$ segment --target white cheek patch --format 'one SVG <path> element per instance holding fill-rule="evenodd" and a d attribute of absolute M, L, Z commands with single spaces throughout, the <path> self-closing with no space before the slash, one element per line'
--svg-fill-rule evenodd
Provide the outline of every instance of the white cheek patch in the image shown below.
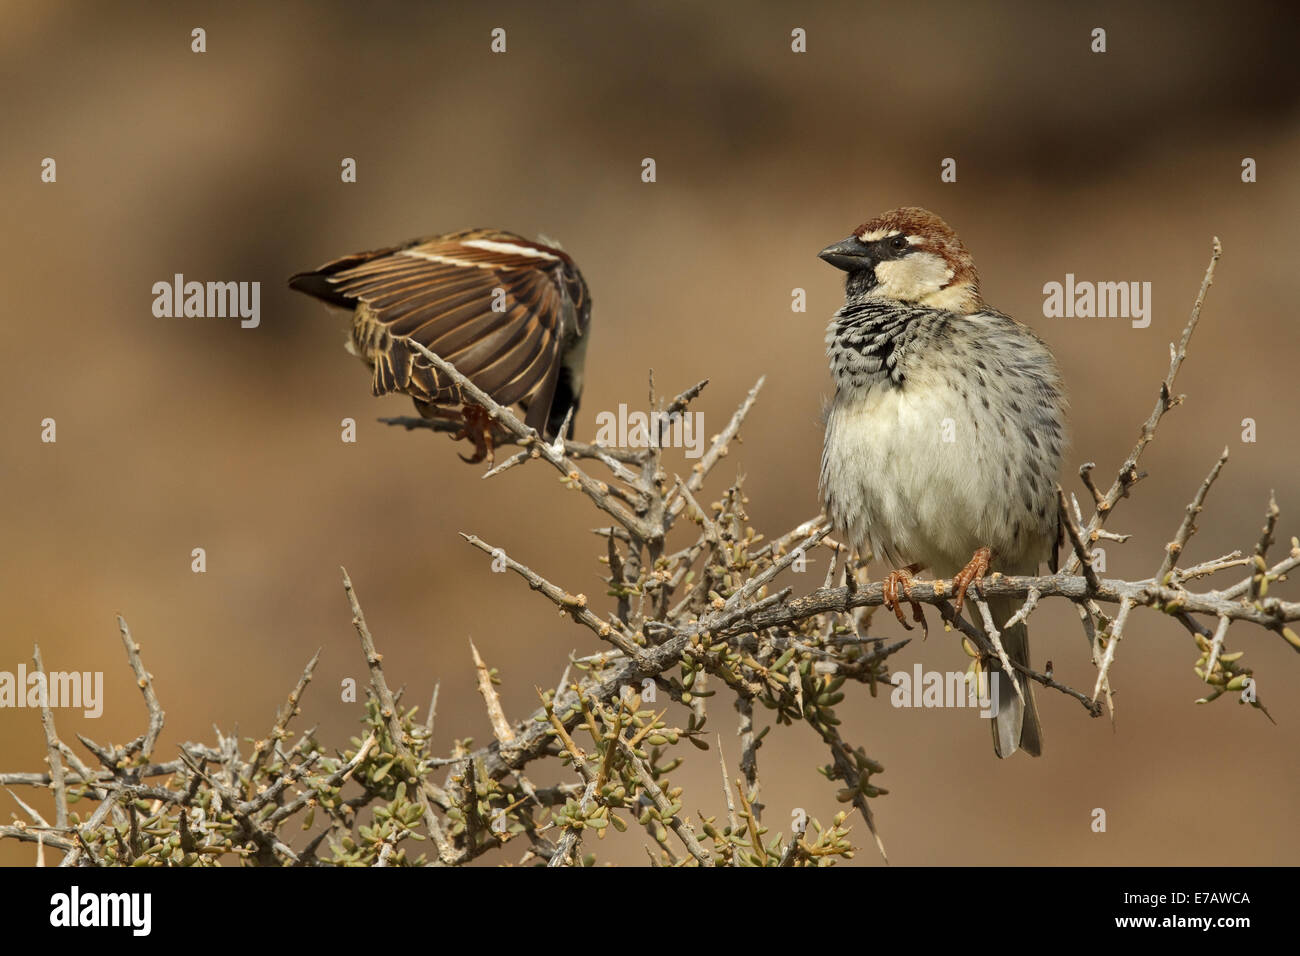
<path fill-rule="evenodd" d="M 878 282 L 876 293 L 884 297 L 905 301 L 918 301 L 942 289 L 953 277 L 953 271 L 942 258 L 932 253 L 917 252 L 900 259 L 882 261 L 876 265 L 875 271 Z"/>

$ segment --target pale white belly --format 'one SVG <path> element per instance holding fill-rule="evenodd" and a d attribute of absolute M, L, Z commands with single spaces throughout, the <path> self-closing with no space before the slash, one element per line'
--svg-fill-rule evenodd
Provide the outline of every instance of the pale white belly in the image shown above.
<path fill-rule="evenodd" d="M 1007 466 L 1015 459 L 1007 445 L 1015 437 L 999 434 L 998 421 L 973 411 L 956 391 L 937 382 L 924 389 L 876 387 L 836 401 L 828 420 L 821 483 L 834 525 L 862 553 L 869 547 L 877 557 L 899 566 L 916 562 L 946 577 L 963 567 L 978 547 L 989 546 L 1015 564 L 1043 546 L 1038 535 L 1028 535 L 1028 523 L 1019 537 L 1012 526 L 1028 517 L 1023 507 L 1007 498 L 1017 494 L 1015 481 L 1008 481 Z"/>

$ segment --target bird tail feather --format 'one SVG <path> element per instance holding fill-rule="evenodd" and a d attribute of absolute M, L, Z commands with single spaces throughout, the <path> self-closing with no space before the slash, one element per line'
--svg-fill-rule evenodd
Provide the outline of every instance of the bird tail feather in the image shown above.
<path fill-rule="evenodd" d="M 995 753 L 1001 758 L 1009 757 L 1019 749 L 1033 756 L 1040 756 L 1042 746 L 1042 732 L 1032 688 L 1032 682 L 1022 674 L 1007 675 L 1000 663 L 995 660 L 990 663 L 990 673 L 998 675 L 998 710 L 996 716 L 990 719 Z M 1010 661 L 1028 667 L 1029 663 L 1028 629 L 1024 623 L 1019 623 L 1010 628 L 1005 628 L 1003 623 L 1017 611 L 1019 602 L 1013 598 L 990 596 L 987 602 L 995 623 L 1001 630 L 1000 639 Z M 971 618 L 976 627 L 987 636 L 978 610 L 972 609 Z M 1024 695 L 1023 703 L 1010 682 L 1012 679 L 1018 683 Z"/>

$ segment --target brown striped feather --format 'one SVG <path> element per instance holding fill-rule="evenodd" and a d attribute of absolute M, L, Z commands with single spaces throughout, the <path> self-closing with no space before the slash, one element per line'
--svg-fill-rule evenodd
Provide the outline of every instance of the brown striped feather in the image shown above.
<path fill-rule="evenodd" d="M 564 343 L 585 333 L 590 316 L 587 289 L 571 258 L 560 250 L 501 230 L 469 230 L 340 258 L 290 280 L 292 287 L 337 305 L 355 308 L 353 336 L 358 351 L 372 368 L 372 390 L 378 395 L 396 391 L 411 394 L 423 414 L 438 413 L 461 403 L 457 390 L 406 343 L 413 340 L 455 364 L 458 370 L 503 405 L 527 404 L 530 424 L 545 423 L 563 359 Z M 504 289 L 506 311 L 492 311 L 493 289 Z M 533 256 L 490 245 L 494 243 L 539 251 L 544 255 Z M 566 300 L 578 328 L 564 330 Z M 487 242 L 488 248 L 466 245 L 466 241 Z"/>

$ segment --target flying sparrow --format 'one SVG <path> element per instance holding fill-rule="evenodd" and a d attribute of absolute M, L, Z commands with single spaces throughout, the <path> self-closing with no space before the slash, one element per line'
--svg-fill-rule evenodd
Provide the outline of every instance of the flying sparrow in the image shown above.
<path fill-rule="evenodd" d="M 477 229 L 413 240 L 396 246 L 345 256 L 290 278 L 290 287 L 354 312 L 350 349 L 371 368 L 374 395 L 398 392 L 410 395 L 422 417 L 463 423 L 453 438 L 471 438 L 477 450 L 470 463 L 490 458 L 495 437 L 492 423 L 483 408 L 463 400 L 458 388 L 407 343 L 416 341 L 447 361 L 502 406 L 521 404 L 527 410 L 526 423 L 550 439 L 556 436 L 581 397 L 591 302 L 586 283 L 571 258 L 557 246 L 494 229 Z"/>
<path fill-rule="evenodd" d="M 1064 435 L 1065 400 L 1058 368 L 1048 348 L 1030 329 L 982 303 L 975 266 L 963 243 L 939 216 L 918 207 L 901 207 L 862 224 L 851 236 L 822 250 L 819 257 L 847 273 L 845 305 L 833 316 L 826 338 L 836 392 L 828 412 L 820 476 L 821 499 L 837 531 L 864 557 L 869 552 L 893 564 L 885 583 L 887 604 L 909 629 L 897 602 L 900 585 L 905 596 L 913 574 L 927 568 L 938 577 L 953 577 L 958 613 L 970 583 L 977 587 L 990 567 L 1009 575 L 1036 574 L 1045 560 L 1055 572 L 1059 532 L 1056 493 Z M 1005 758 L 1019 749 L 1038 756 L 1042 733 L 1029 680 L 1017 672 L 1023 702 L 995 659 L 988 666 L 999 677 L 997 714 L 991 722 L 996 755 Z M 993 596 L 987 601 L 1010 661 L 1030 664 L 1026 625 L 1004 626 L 1018 602 Z M 984 633 L 980 615 L 971 613 L 972 623 Z"/>

